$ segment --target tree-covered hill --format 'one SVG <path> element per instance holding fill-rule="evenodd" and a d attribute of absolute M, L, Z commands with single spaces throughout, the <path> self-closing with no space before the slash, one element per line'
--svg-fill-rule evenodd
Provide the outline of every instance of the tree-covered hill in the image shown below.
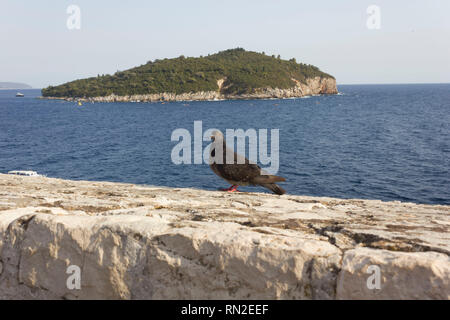
<path fill-rule="evenodd" d="M 50 86 L 42 90 L 43 96 L 52 97 L 90 97 L 107 96 L 113 93 L 120 96 L 138 94 L 147 94 L 167 92 L 179 94 L 184 93 L 204 91 L 218 91 L 218 80 L 225 79 L 221 89 L 223 94 L 235 94 L 252 93 L 259 88 L 278 88 L 283 89 L 295 86 L 293 79 L 306 83 L 306 79 L 318 76 L 332 78 L 332 76 L 320 71 L 317 67 L 297 62 L 293 59 L 286 61 L 274 56 L 268 56 L 261 53 L 246 51 L 241 48 L 236 48 L 199 58 L 181 56 L 177 58 L 151 61 L 144 65 L 124 71 L 117 72 L 113 75 L 100 75 L 96 77 L 72 81 L 58 86 Z"/>

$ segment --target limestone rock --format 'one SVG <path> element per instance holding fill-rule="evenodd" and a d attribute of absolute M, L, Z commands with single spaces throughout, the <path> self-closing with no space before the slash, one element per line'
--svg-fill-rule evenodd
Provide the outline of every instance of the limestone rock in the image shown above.
<path fill-rule="evenodd" d="M 450 299 L 450 260 L 447 254 L 432 252 L 395 252 L 384 250 L 377 250 L 366 248 L 358 248 L 346 251 L 344 255 L 342 269 L 339 276 L 337 288 L 337 299 L 344 299 Z M 379 270 L 380 281 L 378 289 L 374 285 L 374 280 L 368 278 L 376 272 L 370 270 L 369 266 L 377 266 Z"/>
<path fill-rule="evenodd" d="M 374 200 L 340 199 L 254 193 L 231 194 L 223 192 L 157 187 L 105 182 L 72 181 L 40 177 L 24 177 L 0 174 L 0 299 L 287 299 L 371 299 L 376 298 L 449 299 L 449 263 L 450 241 L 448 234 L 450 207 Z M 372 264 L 380 268 L 380 289 L 370 289 L 367 284 Z M 76 273 L 67 273 L 70 266 L 79 267 L 81 289 L 70 287 Z"/>
<path fill-rule="evenodd" d="M 289 89 L 269 88 L 262 88 L 253 93 L 236 95 L 232 94 L 226 94 L 222 92 L 224 79 L 220 79 L 217 83 L 218 87 L 218 91 L 204 91 L 178 94 L 165 92 L 154 94 L 141 94 L 125 96 L 118 96 L 114 94 L 107 96 L 84 98 L 68 98 L 46 97 L 46 99 L 61 99 L 71 101 L 75 100 L 96 102 L 147 102 L 170 101 L 208 101 L 217 100 L 240 99 L 258 99 L 281 98 L 291 98 L 324 94 L 334 94 L 338 93 L 336 85 L 336 80 L 332 78 L 326 78 L 317 77 L 307 79 L 305 84 L 299 81 L 292 79 L 297 85 Z"/>

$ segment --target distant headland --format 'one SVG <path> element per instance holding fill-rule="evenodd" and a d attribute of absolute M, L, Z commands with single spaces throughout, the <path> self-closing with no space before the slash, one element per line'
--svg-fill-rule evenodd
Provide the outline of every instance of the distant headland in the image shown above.
<path fill-rule="evenodd" d="M 22 83 L 10 82 L 0 82 L 0 90 L 17 89 L 32 89 L 32 87 L 30 85 Z"/>
<path fill-rule="evenodd" d="M 239 99 L 278 98 L 288 98 L 322 94 L 337 94 L 336 81 L 334 77 L 309 64 L 297 63 L 295 59 L 285 60 L 278 57 L 236 48 L 203 57 L 187 57 L 181 56 L 177 58 L 151 61 L 143 65 L 124 71 L 119 71 L 112 75 L 100 75 L 90 78 L 77 80 L 56 86 L 50 86 L 42 90 L 43 97 L 52 99 L 81 100 L 103 102 L 130 102 L 209 100 Z"/>

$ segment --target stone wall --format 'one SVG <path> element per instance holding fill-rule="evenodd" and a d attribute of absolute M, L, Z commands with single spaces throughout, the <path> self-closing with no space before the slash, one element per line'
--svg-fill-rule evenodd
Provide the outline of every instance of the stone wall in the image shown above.
<path fill-rule="evenodd" d="M 104 182 L 72 181 L 39 177 L 23 177 L 0 174 L 0 299 L 307 299 L 450 299 L 450 239 L 449 235 L 450 207 L 444 206 L 370 200 L 322 198 L 287 195 L 279 196 L 261 193 L 233 193 L 187 189 L 176 189 Z M 81 289 L 74 289 L 67 286 L 69 266 L 79 266 Z M 379 271 L 379 289 L 374 279 Z"/>

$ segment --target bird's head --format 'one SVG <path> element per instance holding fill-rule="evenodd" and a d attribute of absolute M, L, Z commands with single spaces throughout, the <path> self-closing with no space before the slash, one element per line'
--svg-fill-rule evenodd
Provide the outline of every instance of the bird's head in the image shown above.
<path fill-rule="evenodd" d="M 211 137 L 210 137 L 212 141 L 223 141 L 224 136 L 223 136 L 222 132 L 218 130 L 214 130 L 212 133 Z"/>

